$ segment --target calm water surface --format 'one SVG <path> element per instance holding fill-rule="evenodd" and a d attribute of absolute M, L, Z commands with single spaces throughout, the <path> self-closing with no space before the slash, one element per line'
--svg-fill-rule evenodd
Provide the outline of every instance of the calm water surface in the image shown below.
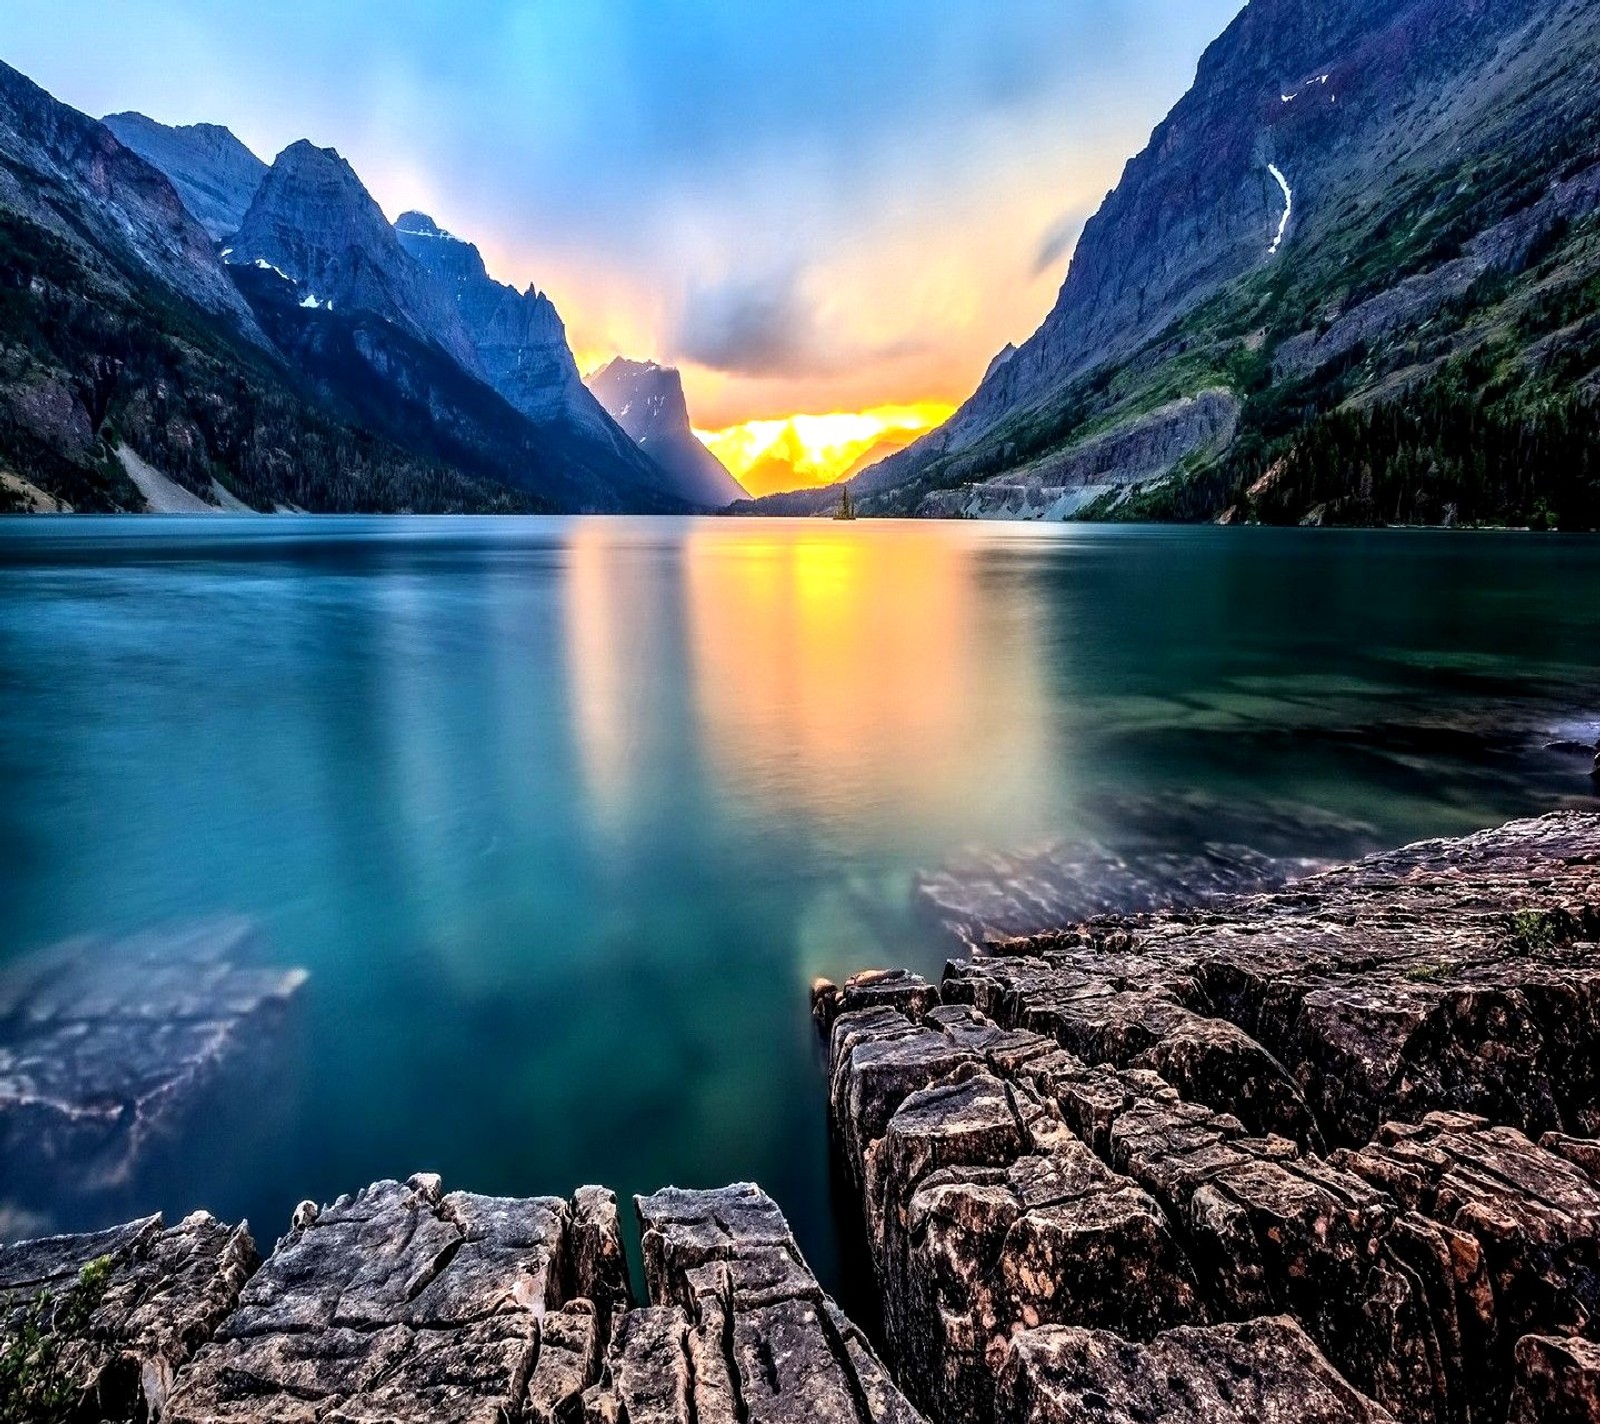
<path fill-rule="evenodd" d="M 293 1033 L 258 1093 L 197 1125 L 128 1197 L 176 1213 L 202 1203 L 273 1239 L 296 1203 L 426 1167 L 482 1192 L 563 1192 L 594 1179 L 627 1192 L 757 1177 L 779 1198 L 825 1279 L 835 1272 L 818 1060 L 805 1007 L 810 980 L 893 959 L 936 973 L 947 947 L 911 910 L 912 876 L 970 848 L 1017 849 L 1054 836 L 1116 836 L 1125 817 L 1159 829 L 1162 805 L 1271 804 L 1280 817 L 1325 812 L 1371 843 L 1456 831 L 1589 795 L 1586 762 L 1545 742 L 1596 735 L 1600 543 L 1524 536 L 750 521 L 177 519 L 10 521 L 0 532 L 0 961 L 78 933 L 106 934 L 238 913 L 258 920 L 266 957 L 310 970 Z"/>

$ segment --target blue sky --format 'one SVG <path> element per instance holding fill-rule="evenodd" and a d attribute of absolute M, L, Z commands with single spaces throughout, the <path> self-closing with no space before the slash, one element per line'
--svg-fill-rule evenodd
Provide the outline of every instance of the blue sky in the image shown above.
<path fill-rule="evenodd" d="M 302 135 L 344 152 L 391 216 L 415 205 L 481 246 L 497 276 L 551 291 L 586 364 L 618 351 L 683 363 L 697 423 L 718 426 L 750 418 L 964 397 L 998 346 L 1027 336 L 1049 308 L 1078 228 L 1191 79 L 1200 52 L 1238 10 L 1240 0 L 993 0 L 913 4 L 905 0 L 715 3 L 710 0 L 349 0 L 5 0 L 0 6 L 0 54 L 63 99 L 94 114 L 134 107 L 166 122 L 222 121 L 265 157 Z"/>

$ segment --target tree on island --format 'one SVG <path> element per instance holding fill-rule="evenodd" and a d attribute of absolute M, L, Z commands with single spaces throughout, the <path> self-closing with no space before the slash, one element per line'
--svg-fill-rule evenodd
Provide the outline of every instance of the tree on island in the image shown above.
<path fill-rule="evenodd" d="M 841 489 L 841 501 L 839 509 L 835 517 L 840 520 L 854 520 L 856 516 L 851 500 L 848 487 L 844 485 Z"/>

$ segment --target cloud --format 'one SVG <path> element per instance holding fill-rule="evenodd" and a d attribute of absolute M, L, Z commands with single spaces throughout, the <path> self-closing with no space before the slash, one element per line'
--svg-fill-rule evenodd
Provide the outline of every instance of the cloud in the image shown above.
<path fill-rule="evenodd" d="M 707 288 L 691 289 L 678 326 L 675 355 L 720 372 L 756 376 L 791 376 L 820 374 L 832 364 L 817 333 L 811 307 L 801 299 L 798 277 L 792 274 L 756 278 L 744 276 Z"/>
<path fill-rule="evenodd" d="M 925 339 L 906 337 L 873 345 L 819 317 L 819 304 L 810 295 L 804 275 L 793 271 L 760 276 L 740 275 L 713 285 L 690 288 L 672 344 L 672 358 L 727 374 L 751 377 L 805 378 L 827 376 L 862 362 L 888 362 L 923 351 Z"/>
<path fill-rule="evenodd" d="M 1236 0 L 822 0 L 806 5 L 710 0 L 282 0 L 74 0 L 65 26 L 62 0 L 0 0 L 5 58 L 66 100 L 95 113 L 137 108 L 164 122 L 225 122 L 263 155 L 307 134 L 342 151 L 389 214 L 417 207 L 478 244 L 496 277 L 552 293 L 575 347 L 597 358 L 622 349 L 686 363 L 691 403 L 722 425 L 762 415 L 966 394 L 995 348 L 1026 335 L 1050 307 L 1041 265 L 1057 270 L 1077 231 L 1052 219 L 1096 202 L 1194 75 L 1195 58 L 1242 4 Z"/>
<path fill-rule="evenodd" d="M 1055 269 L 1073 251 L 1086 225 L 1087 215 L 1083 210 L 1074 209 L 1059 215 L 1046 232 L 1041 240 L 1031 273 L 1036 277 Z"/>

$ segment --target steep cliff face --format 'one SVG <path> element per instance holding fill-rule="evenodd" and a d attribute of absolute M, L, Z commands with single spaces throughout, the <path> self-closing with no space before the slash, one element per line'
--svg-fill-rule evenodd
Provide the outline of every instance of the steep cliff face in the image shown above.
<path fill-rule="evenodd" d="M 614 462 L 622 481 L 675 498 L 680 494 L 675 481 L 642 454 L 582 381 L 560 317 L 551 299 L 531 286 L 523 293 L 490 277 L 477 246 L 442 229 L 428 215 L 409 210 L 394 225 L 399 243 L 452 305 L 472 345 L 477 364 L 488 384 L 518 412 L 542 428 L 558 432 L 590 450 L 598 460 Z"/>
<path fill-rule="evenodd" d="M 351 425 L 315 400 L 279 355 L 169 181 L 99 124 L 56 101 L 14 71 L 0 65 L 0 509 L 143 510 L 149 501 L 128 472 L 151 468 L 190 507 L 290 505 L 313 510 L 448 510 L 540 507 L 498 483 L 486 484 Z"/>
<path fill-rule="evenodd" d="M 479 362 L 490 384 L 517 409 L 535 421 L 569 420 L 621 448 L 616 429 L 583 384 L 567 341 L 563 323 L 551 299 L 531 286 L 523 293 L 490 277 L 477 246 L 442 229 L 429 216 L 413 211 L 401 215 L 394 228 L 401 246 L 450 297 L 470 339 Z"/>
<path fill-rule="evenodd" d="M 636 362 L 618 356 L 588 378 L 588 387 L 631 439 L 666 473 L 674 490 L 689 502 L 708 508 L 722 508 L 745 496 L 744 488 L 693 433 L 679 370 L 652 362 Z"/>
<path fill-rule="evenodd" d="M 392 227 L 348 163 L 335 150 L 318 148 L 302 139 L 279 154 L 223 254 L 229 264 L 276 269 L 307 288 L 307 297 L 342 310 L 360 310 L 385 319 L 415 338 L 435 343 L 467 371 L 482 374 L 475 349 L 455 306 L 401 246 Z"/>
<path fill-rule="evenodd" d="M 305 286 L 272 269 L 251 264 L 235 268 L 235 276 L 273 342 L 327 406 L 358 426 L 470 476 L 525 495 L 535 506 L 569 512 L 680 512 L 686 507 L 656 487 L 653 468 L 625 441 L 626 459 L 582 430 L 560 420 L 538 424 L 519 412 L 485 382 L 467 371 L 439 347 L 370 310 L 314 299 Z"/>
<path fill-rule="evenodd" d="M 146 471 L 186 507 L 296 507 L 314 511 L 679 510 L 686 506 L 658 488 L 656 470 L 619 431 L 607 442 L 560 422 L 540 426 L 514 409 L 456 356 L 467 338 L 450 299 L 399 247 L 392 231 L 340 160 L 301 144 L 268 176 L 227 265 L 167 178 L 96 122 L 59 103 L 13 70 L 0 66 L 0 509 L 133 510 L 150 506 L 130 471 Z"/>
<path fill-rule="evenodd" d="M 1194 86 L 1157 129 L 1085 230 L 1053 310 L 1029 341 L 991 366 L 978 390 L 944 427 L 856 478 L 855 489 L 906 513 L 929 491 L 1002 475 L 1117 415 L 1133 416 L 1223 380 L 1244 398 L 1268 383 L 1278 346 L 1335 322 L 1350 308 L 1460 257 L 1471 240 L 1573 178 L 1597 156 L 1596 50 L 1600 42 L 1600 12 L 1578 0 L 1363 0 L 1332 6 L 1309 0 L 1253 0 L 1201 59 Z M 1374 308 L 1362 339 L 1414 328 L 1474 280 L 1467 280 L 1428 303 L 1400 300 Z M 1574 239 L 1589 210 L 1569 203 L 1559 241 Z M 1521 276 L 1520 263 L 1548 234 L 1535 233 L 1502 269 Z M 1588 249 L 1566 246 L 1565 255 L 1586 262 Z M 1373 368 L 1371 388 L 1393 373 Z"/>
<path fill-rule="evenodd" d="M 95 248 L 132 280 L 152 279 L 218 317 L 249 340 L 263 342 L 249 311 L 217 261 L 207 234 L 194 220 L 165 176 L 121 143 L 105 127 L 56 100 L 17 71 L 0 62 L 0 204 L 50 232 L 80 252 Z M 76 219 L 85 208 L 97 214 L 92 238 L 82 231 Z"/>
<path fill-rule="evenodd" d="M 225 127 L 211 124 L 167 126 L 134 111 L 108 115 L 101 121 L 123 144 L 167 175 L 186 207 L 213 239 L 224 239 L 237 230 L 269 167 Z"/>

